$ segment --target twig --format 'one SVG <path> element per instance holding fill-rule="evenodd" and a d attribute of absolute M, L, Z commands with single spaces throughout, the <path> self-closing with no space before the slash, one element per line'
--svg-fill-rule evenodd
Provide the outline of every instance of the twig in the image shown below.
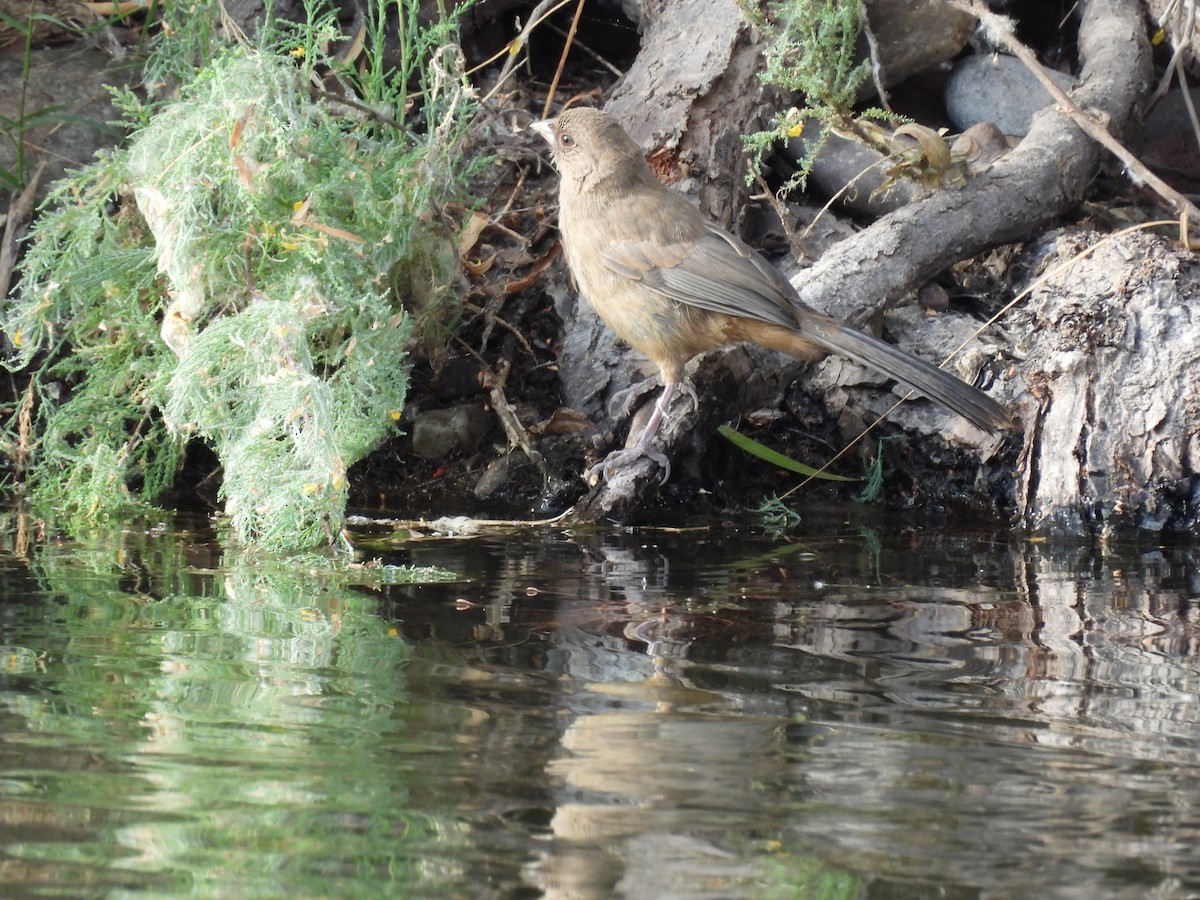
<path fill-rule="evenodd" d="M 1196 10 L 1196 0 L 1185 0 L 1182 8 L 1176 1 L 1169 4 L 1157 22 L 1163 32 L 1171 37 L 1174 45 L 1171 58 L 1164 70 L 1164 75 L 1150 99 L 1151 104 L 1155 103 L 1169 90 L 1173 73 L 1182 70 L 1183 56 L 1195 28 Z M 1186 85 L 1181 77 L 1180 82 L 1186 93 Z"/>
<path fill-rule="evenodd" d="M 451 535 L 468 534 L 477 529 L 493 528 L 545 527 L 563 523 L 574 511 L 574 506 L 553 517 L 536 520 L 507 520 L 479 519 L 468 517 L 444 517 L 432 520 L 418 519 L 417 520 L 350 515 L 345 518 L 346 524 L 355 525 L 389 526 L 397 529 L 435 531 L 447 533 Z"/>
<path fill-rule="evenodd" d="M 492 311 L 468 301 L 464 303 L 465 309 L 475 315 L 480 315 L 489 319 L 508 331 L 527 353 L 532 358 L 536 360 L 537 356 L 527 339 L 515 326 Z"/>
<path fill-rule="evenodd" d="M 345 94 L 336 94 L 323 87 L 313 85 L 312 89 L 314 94 L 323 99 L 335 104 L 343 104 L 385 125 L 410 137 L 414 137 L 413 132 L 400 122 L 393 118 Z"/>
<path fill-rule="evenodd" d="M 18 229 L 24 226 L 32 215 L 37 187 L 46 164 L 41 162 L 20 195 L 15 198 L 8 209 L 3 235 L 0 239 L 0 297 L 7 297 L 16 260 L 15 250 L 18 237 Z"/>
<path fill-rule="evenodd" d="M 551 105 L 577 31 L 578 26 L 586 0 L 579 0 L 563 48 L 560 59 L 549 88 L 542 115 L 543 119 L 548 118 L 550 114 Z"/>
<path fill-rule="evenodd" d="M 499 372 L 486 371 L 489 377 L 489 394 L 493 410 L 499 419 L 511 446 L 520 448 L 542 476 L 547 485 L 555 480 L 543 456 L 533 447 L 526 430 L 517 418 L 505 395 L 504 386 L 512 364 L 509 360 L 503 360 Z"/>
<path fill-rule="evenodd" d="M 779 197 L 770 187 L 760 173 L 756 171 L 755 176 L 756 183 L 762 191 L 762 195 L 772 207 L 781 224 L 788 242 L 793 252 L 798 255 L 802 254 L 800 240 L 791 224 L 787 210 L 783 202 Z"/>
<path fill-rule="evenodd" d="M 505 62 L 496 83 L 480 102 L 485 104 L 496 94 L 512 74 L 520 51 L 524 46 L 533 30 L 552 14 L 567 5 L 572 0 L 542 0 L 531 13 L 529 21 L 522 29 L 519 35 L 509 43 L 506 48 L 468 73 L 469 74 L 489 64 L 502 55 L 508 54 L 508 58 Z"/>
<path fill-rule="evenodd" d="M 1176 69 L 1181 91 L 1180 91 L 1193 131 L 1193 135 L 1200 146 L 1200 121 L 1187 80 L 1186 69 L 1181 58 L 1176 63 Z"/>
<path fill-rule="evenodd" d="M 18 415 L 18 440 L 14 462 L 14 466 L 17 482 L 21 483 L 34 441 L 33 434 L 33 410 L 36 397 L 35 385 L 36 377 L 30 379 L 23 396 Z"/>
<path fill-rule="evenodd" d="M 1158 86 L 1150 98 L 1150 106 L 1159 101 L 1170 88 L 1173 79 L 1178 81 L 1182 98 L 1196 139 L 1200 143 L 1200 122 L 1187 80 L 1184 53 L 1195 30 L 1197 10 L 1197 0 L 1185 0 L 1182 7 L 1173 0 L 1158 20 L 1162 33 L 1170 37 L 1174 45 L 1171 59 Z"/>
<path fill-rule="evenodd" d="M 832 195 L 817 213 L 809 224 L 799 236 L 800 241 L 806 240 L 811 234 L 817 223 L 843 195 L 848 194 L 854 187 L 856 183 L 867 175 L 874 169 L 894 159 L 899 153 L 894 153 L 873 161 L 843 185 L 837 192 Z"/>
<path fill-rule="evenodd" d="M 879 47 L 877 39 L 870 25 L 865 4 L 862 9 L 861 24 L 862 33 L 868 44 L 871 75 L 881 104 L 889 113 L 893 112 L 889 102 L 889 95 L 882 81 L 883 72 L 879 54 Z"/>
<path fill-rule="evenodd" d="M 993 38 L 1002 43 L 1023 63 L 1051 95 L 1064 112 L 1090 137 L 1114 155 L 1123 165 L 1135 184 L 1145 185 L 1160 197 L 1175 215 L 1188 214 L 1189 218 L 1200 220 L 1200 210 L 1185 197 L 1148 169 L 1093 116 L 1084 111 L 1047 75 L 1030 50 L 1013 35 L 1005 19 L 991 12 L 981 0 L 947 0 L 952 6 L 976 16 L 986 27 Z"/>
<path fill-rule="evenodd" d="M 512 209 L 515 200 L 522 190 L 529 171 L 529 167 L 522 164 L 519 168 L 519 176 L 503 207 L 492 217 L 495 220 L 493 224 L 499 225 L 498 220 L 502 217 L 507 215 Z"/>
<path fill-rule="evenodd" d="M 590 56 L 611 73 L 618 78 L 625 73 L 607 59 L 591 48 L 580 41 L 576 41 L 574 45 Z M 548 22 L 547 28 L 565 39 L 570 40 L 569 34 L 552 23 Z"/>

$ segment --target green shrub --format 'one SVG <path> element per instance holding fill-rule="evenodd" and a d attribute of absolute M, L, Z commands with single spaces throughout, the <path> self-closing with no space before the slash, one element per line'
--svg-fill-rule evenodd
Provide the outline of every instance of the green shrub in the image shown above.
<path fill-rule="evenodd" d="M 224 470 L 223 497 L 238 538 L 272 548 L 302 548 L 337 540 L 345 508 L 348 467 L 391 435 L 405 399 L 411 323 L 388 275 L 396 267 L 421 273 L 421 302 L 452 303 L 456 257 L 435 213 L 437 206 L 461 190 L 464 172 L 456 151 L 471 113 L 450 22 L 419 29 L 414 4 L 392 3 L 373 10 L 372 29 L 380 48 L 388 6 L 398 12 L 406 47 L 400 72 L 386 70 L 375 53 L 357 70 L 337 70 L 353 102 L 329 102 L 313 89 L 314 66 L 338 64 L 316 57 L 330 20 L 311 14 L 310 25 L 293 33 L 269 28 L 257 47 L 238 45 L 223 51 L 167 102 L 153 108 L 122 95 L 134 131 L 129 144 L 58 184 L 36 226 L 3 327 L 16 352 L 9 365 L 30 375 L 26 402 L 5 429 L 5 447 L 15 461 L 19 486 L 34 502 L 76 519 L 93 520 L 152 502 L 173 482 L 186 441 L 196 435 L 215 448 Z M 421 115 L 420 131 L 405 118 L 413 109 Z"/>

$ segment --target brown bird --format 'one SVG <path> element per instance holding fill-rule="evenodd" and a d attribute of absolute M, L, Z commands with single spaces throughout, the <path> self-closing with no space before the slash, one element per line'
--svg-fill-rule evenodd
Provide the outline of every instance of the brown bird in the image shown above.
<path fill-rule="evenodd" d="M 682 388 L 699 403 L 682 370 L 691 357 L 720 347 L 748 341 L 809 361 L 835 351 L 913 388 L 987 430 L 1010 427 L 1012 418 L 1001 405 L 951 374 L 905 352 L 804 306 L 794 288 L 768 261 L 739 239 L 706 219 L 688 200 L 659 183 L 640 149 L 612 117 L 596 109 L 576 108 L 530 126 L 550 144 L 554 164 L 559 172 L 559 227 L 569 268 L 578 287 L 610 329 L 659 367 L 664 390 L 636 446 L 603 461 L 600 470 L 639 453 L 667 462 L 647 447 L 675 393 Z"/>

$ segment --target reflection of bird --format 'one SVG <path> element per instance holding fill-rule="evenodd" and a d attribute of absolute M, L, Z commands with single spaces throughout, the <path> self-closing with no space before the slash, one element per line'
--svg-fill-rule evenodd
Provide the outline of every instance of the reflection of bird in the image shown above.
<path fill-rule="evenodd" d="M 802 305 L 795 290 L 779 272 L 744 242 L 703 218 L 687 200 L 658 182 L 639 148 L 614 119 L 597 109 L 577 108 L 532 126 L 550 145 L 560 177 L 559 226 L 570 270 L 582 294 L 591 302 L 604 322 L 619 336 L 658 366 L 665 389 L 632 454 L 645 453 L 669 402 L 680 387 L 697 400 L 682 374 L 686 362 L 697 354 L 747 340 L 807 360 L 835 351 L 907 384 L 987 430 L 1010 426 L 1008 411 L 980 391 L 932 365 Z"/>

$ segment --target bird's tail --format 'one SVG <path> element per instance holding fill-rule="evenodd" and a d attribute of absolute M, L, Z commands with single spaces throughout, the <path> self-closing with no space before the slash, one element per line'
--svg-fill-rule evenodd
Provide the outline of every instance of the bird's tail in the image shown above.
<path fill-rule="evenodd" d="M 991 431 L 1012 428 L 1012 417 L 1009 411 L 981 391 L 948 372 L 893 346 L 855 329 L 843 326 L 832 319 L 815 330 L 821 332 L 814 336 L 829 349 L 897 380 L 964 417 L 980 428 Z"/>

